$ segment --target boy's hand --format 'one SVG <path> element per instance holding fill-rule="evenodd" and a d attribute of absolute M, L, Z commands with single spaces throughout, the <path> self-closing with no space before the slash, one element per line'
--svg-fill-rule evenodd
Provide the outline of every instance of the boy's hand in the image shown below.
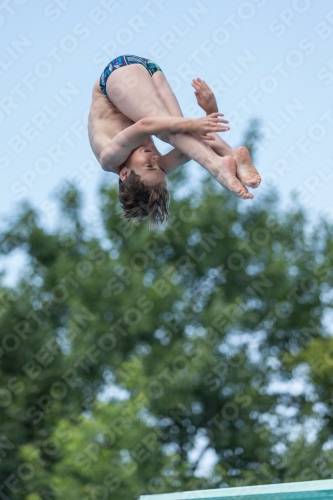
<path fill-rule="evenodd" d="M 191 85 L 194 87 L 198 105 L 205 111 L 207 115 L 218 112 L 218 108 L 215 96 L 213 92 L 208 85 L 204 81 L 199 78 L 193 80 Z"/>
<path fill-rule="evenodd" d="M 229 130 L 229 127 L 222 125 L 222 123 L 229 123 L 228 121 L 222 118 L 223 114 L 216 112 L 201 118 L 197 119 L 193 119 L 191 124 L 187 129 L 188 132 L 193 132 L 200 136 L 206 140 L 215 140 L 214 136 L 206 135 L 210 132 L 221 132 Z"/>

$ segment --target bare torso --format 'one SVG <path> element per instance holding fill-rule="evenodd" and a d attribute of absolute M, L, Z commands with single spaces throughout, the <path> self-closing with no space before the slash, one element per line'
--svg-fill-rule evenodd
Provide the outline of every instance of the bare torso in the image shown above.
<path fill-rule="evenodd" d="M 119 111 L 119 110 L 100 89 L 99 81 L 96 81 L 93 88 L 91 105 L 88 120 L 88 130 L 90 145 L 98 161 L 100 162 L 100 155 L 104 147 L 120 132 L 135 123 Z M 144 141 L 144 146 L 148 145 L 148 143 L 156 148 L 151 137 Z M 118 167 L 115 173 L 119 173 Z"/>

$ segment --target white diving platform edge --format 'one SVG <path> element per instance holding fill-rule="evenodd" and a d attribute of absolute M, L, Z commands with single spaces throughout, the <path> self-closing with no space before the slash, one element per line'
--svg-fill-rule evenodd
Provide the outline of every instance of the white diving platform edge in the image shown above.
<path fill-rule="evenodd" d="M 333 500 L 333 479 L 324 480 L 273 484 L 267 485 L 250 486 L 203 490 L 196 490 L 184 492 L 146 495 L 141 495 L 138 500 L 233 500 Z"/>

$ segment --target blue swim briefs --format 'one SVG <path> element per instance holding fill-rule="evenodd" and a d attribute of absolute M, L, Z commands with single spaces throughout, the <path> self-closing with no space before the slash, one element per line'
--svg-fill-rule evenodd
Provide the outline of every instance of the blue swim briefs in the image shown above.
<path fill-rule="evenodd" d="M 107 79 L 113 71 L 121 67 L 132 64 L 140 64 L 144 66 L 152 77 L 156 71 L 162 71 L 160 67 L 155 63 L 149 59 L 148 59 L 133 55 L 123 55 L 114 59 L 107 65 L 102 74 L 100 78 L 100 87 L 104 94 L 107 95 L 106 88 Z"/>

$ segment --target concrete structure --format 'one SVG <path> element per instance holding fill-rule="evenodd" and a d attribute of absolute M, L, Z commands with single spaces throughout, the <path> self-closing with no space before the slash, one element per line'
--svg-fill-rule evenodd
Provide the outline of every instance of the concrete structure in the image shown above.
<path fill-rule="evenodd" d="M 149 495 L 140 496 L 138 500 L 233 500 L 333 500 L 333 479 L 326 480 L 299 482 L 254 486 L 215 489 L 165 494 Z"/>

